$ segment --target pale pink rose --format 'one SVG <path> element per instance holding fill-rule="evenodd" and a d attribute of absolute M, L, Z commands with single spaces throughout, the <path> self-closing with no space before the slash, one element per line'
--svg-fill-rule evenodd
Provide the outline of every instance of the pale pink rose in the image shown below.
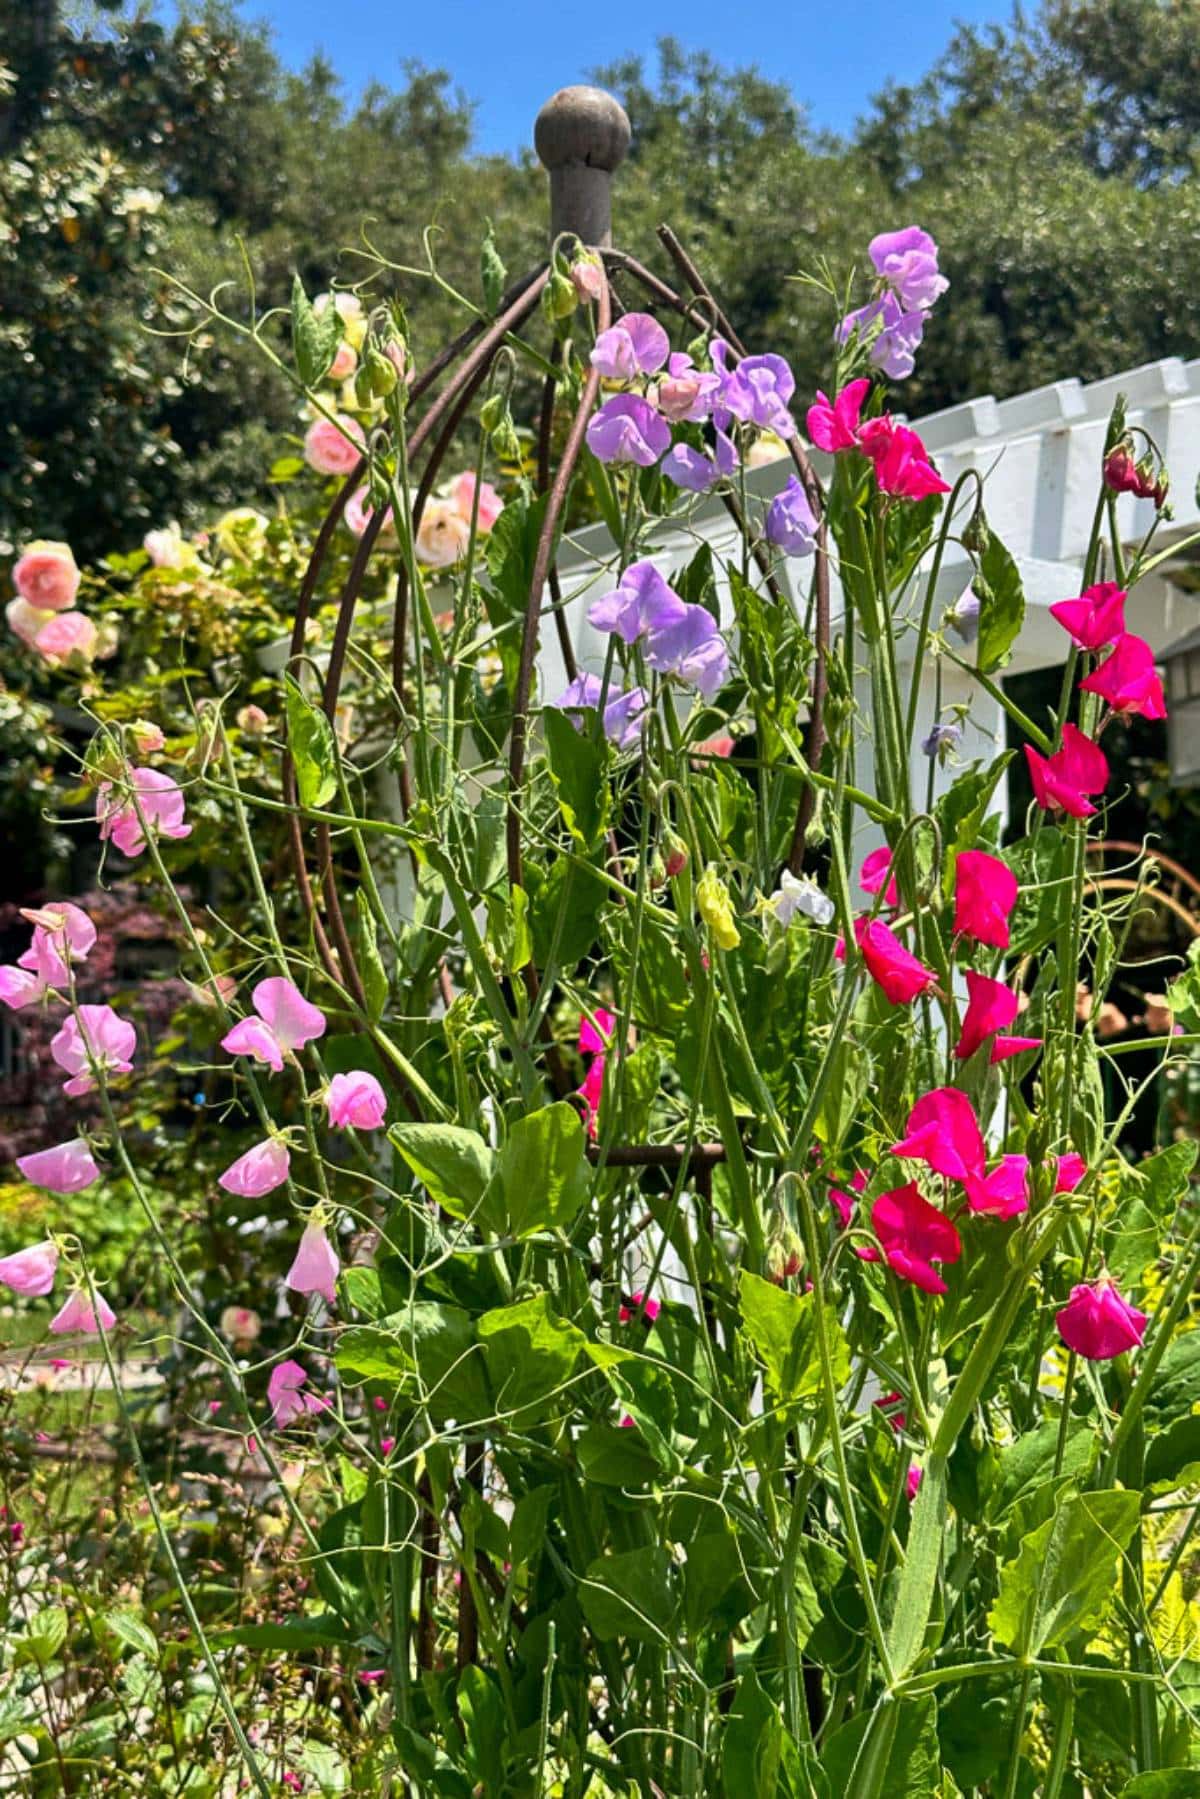
<path fill-rule="evenodd" d="M 336 1282 L 340 1267 L 339 1259 L 322 1225 L 311 1221 L 304 1230 L 293 1262 L 285 1278 L 286 1285 L 294 1291 L 304 1294 L 318 1293 L 331 1305 L 336 1301 Z"/>
<path fill-rule="evenodd" d="M 235 721 L 239 729 L 250 736 L 260 736 L 266 733 L 270 726 L 270 720 L 267 713 L 259 706 L 252 703 L 240 709 L 236 714 Z"/>
<path fill-rule="evenodd" d="M 494 487 L 485 481 L 479 487 L 478 518 L 478 531 L 485 534 L 490 532 L 505 506 Z M 464 471 L 451 484 L 451 496 L 458 511 L 469 524 L 475 502 L 476 477 L 473 471 Z"/>
<path fill-rule="evenodd" d="M 120 1018 L 110 1005 L 81 1005 L 76 1014 L 67 1019 L 50 1044 L 53 1060 L 71 1077 L 63 1084 L 63 1091 L 73 1097 L 87 1093 L 96 1086 L 95 1073 L 102 1071 L 108 1075 L 126 1073 L 132 1069 L 132 1059 L 136 1046 L 136 1033 L 132 1024 Z"/>
<path fill-rule="evenodd" d="M 218 1005 L 228 1005 L 236 995 L 237 983 L 234 977 L 224 974 L 216 974 L 212 978 L 201 983 L 189 983 L 189 989 L 192 997 L 196 1002 L 213 1009 Z"/>
<path fill-rule="evenodd" d="M 253 1343 L 261 1334 L 261 1319 L 258 1313 L 251 1308 L 239 1306 L 227 1306 L 221 1313 L 219 1323 L 220 1332 L 233 1343 Z"/>
<path fill-rule="evenodd" d="M 361 426 L 348 414 L 338 413 L 336 421 L 322 417 L 314 421 L 307 431 L 304 442 L 305 459 L 316 472 L 326 475 L 347 475 L 356 467 L 365 446 L 365 439 Z"/>
<path fill-rule="evenodd" d="M 165 735 L 159 726 L 149 721 L 138 719 L 131 724 L 130 731 L 138 754 L 147 755 L 161 752 L 165 746 Z"/>
<path fill-rule="evenodd" d="M 578 259 L 571 265 L 569 273 L 579 299 L 585 303 L 599 300 L 603 291 L 604 283 L 604 273 L 602 264 L 596 259 L 586 256 Z"/>
<path fill-rule="evenodd" d="M 77 611 L 65 611 L 53 615 L 48 623 L 39 630 L 35 642 L 36 649 L 49 663 L 56 664 L 68 661 L 74 654 L 86 661 L 90 661 L 97 651 L 99 634 L 95 623 L 84 614 Z"/>
<path fill-rule="evenodd" d="M 366 1071 L 354 1070 L 335 1074 L 330 1081 L 327 1097 L 330 1125 L 335 1128 L 379 1129 L 383 1126 L 388 1102 L 378 1078 Z"/>
<path fill-rule="evenodd" d="M 77 1137 L 57 1145 L 16 1159 L 16 1166 L 27 1181 L 35 1185 L 60 1194 L 69 1194 L 88 1188 L 99 1176 L 99 1169 L 85 1140 Z"/>
<path fill-rule="evenodd" d="M 48 1328 L 52 1334 L 60 1335 L 75 1332 L 97 1334 L 101 1328 L 107 1332 L 116 1324 L 116 1316 L 101 1295 L 97 1295 L 97 1304 L 94 1311 L 90 1297 L 82 1288 L 76 1288 L 50 1323 Z"/>
<path fill-rule="evenodd" d="M 344 380 L 354 373 L 358 362 L 358 356 L 353 346 L 344 339 L 339 345 L 325 379 L 339 382 Z"/>
<path fill-rule="evenodd" d="M 375 511 L 371 504 L 369 487 L 364 484 L 353 493 L 347 503 L 344 513 L 345 523 L 355 537 L 361 538 Z M 392 507 L 388 505 L 377 541 L 395 543 L 397 538 Z"/>
<path fill-rule="evenodd" d="M 279 1139 L 273 1137 L 264 1140 L 247 1151 L 219 1176 L 218 1183 L 224 1190 L 244 1198 L 260 1198 L 287 1181 L 290 1169 L 290 1155 L 286 1144 Z"/>
<path fill-rule="evenodd" d="M 47 1239 L 0 1260 L 0 1280 L 14 1292 L 24 1297 L 41 1297 L 52 1290 L 56 1274 L 59 1254 L 57 1246 Z"/>
<path fill-rule="evenodd" d="M 148 531 L 143 538 L 143 547 L 151 562 L 156 568 L 180 568 L 184 565 L 185 555 L 183 537 L 177 525 Z"/>
<path fill-rule="evenodd" d="M 0 965 L 0 1003 L 15 1011 L 36 1003 L 47 993 L 47 986 L 38 974 L 17 965 Z"/>
<path fill-rule="evenodd" d="M 102 783 L 96 797 L 96 815 L 102 841 L 112 841 L 123 854 L 132 858 L 142 852 L 146 841 L 138 811 L 139 804 L 143 816 L 158 836 L 176 840 L 187 838 L 192 828 L 184 822 L 184 795 L 178 784 L 163 772 L 147 767 L 132 767 L 117 790 L 111 782 Z"/>
<path fill-rule="evenodd" d="M 36 648 L 38 634 L 55 616 L 50 610 L 38 610 L 20 597 L 7 603 L 5 616 L 9 627 L 26 647 L 32 649 Z"/>
<path fill-rule="evenodd" d="M 29 546 L 13 568 L 12 577 L 17 594 L 31 606 L 44 611 L 60 612 L 72 607 L 80 582 L 80 573 L 68 544 L 42 539 Z"/>
<path fill-rule="evenodd" d="M 416 540 L 416 559 L 426 567 L 437 569 L 450 567 L 464 557 L 469 541 L 469 523 L 454 504 L 448 501 L 430 500 L 425 506 Z"/>
<path fill-rule="evenodd" d="M 83 962 L 96 942 L 97 932 L 86 912 L 69 901 L 37 909 L 22 908 L 22 916 L 35 927 L 31 946 L 18 959 L 18 967 L 34 972 L 46 987 L 61 988 L 69 985 L 68 962 Z"/>
<path fill-rule="evenodd" d="M 232 1028 L 222 1041 L 222 1047 L 234 1054 L 245 1054 L 281 1073 L 284 1056 L 323 1034 L 326 1028 L 325 1015 L 303 997 L 295 985 L 285 977 L 267 977 L 253 989 L 252 1001 L 259 1018 L 246 1018 Z"/>
<path fill-rule="evenodd" d="M 326 1399 L 302 1392 L 308 1381 L 307 1371 L 294 1360 L 285 1360 L 273 1370 L 268 1382 L 268 1397 L 272 1410 L 272 1421 L 280 1428 L 284 1428 L 295 1419 L 307 1413 L 315 1414 L 328 1410 L 330 1402 Z"/>

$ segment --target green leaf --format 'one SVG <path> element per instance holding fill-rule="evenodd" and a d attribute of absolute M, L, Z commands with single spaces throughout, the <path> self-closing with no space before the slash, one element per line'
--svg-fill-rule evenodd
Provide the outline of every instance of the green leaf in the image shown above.
<path fill-rule="evenodd" d="M 67 1611 L 62 1606 L 49 1606 L 38 1611 L 29 1623 L 23 1635 L 12 1639 L 14 1663 L 19 1666 L 31 1663 L 42 1666 L 52 1661 L 66 1640 L 68 1629 Z"/>
<path fill-rule="evenodd" d="M 215 1647 L 238 1646 L 261 1649 L 297 1652 L 330 1646 L 352 1648 L 355 1639 L 341 1619 L 333 1611 L 309 1617 L 287 1618 L 275 1624 L 243 1625 L 210 1632 L 208 1637 Z"/>
<path fill-rule="evenodd" d="M 482 1795 L 500 1794 L 504 1787 L 505 1716 L 503 1698 L 493 1680 L 479 1667 L 470 1664 L 460 1673 L 457 1690 L 458 1708 L 463 1727 L 468 1768 L 477 1785 L 475 1790 Z"/>
<path fill-rule="evenodd" d="M 593 849 L 604 835 L 610 811 L 610 796 L 606 773 L 609 751 L 603 733 L 594 741 L 587 728 L 591 713 L 584 713 L 585 724 L 582 730 L 562 711 L 554 707 L 545 707 L 542 715 L 549 764 L 564 821 L 575 840 L 586 850 Z"/>
<path fill-rule="evenodd" d="M 507 281 L 507 270 L 499 254 L 495 241 L 492 225 L 490 219 L 481 246 L 481 285 L 486 308 L 490 315 L 496 316 Z"/>
<path fill-rule="evenodd" d="M 1110 1273 L 1124 1292 L 1139 1285 L 1148 1267 L 1158 1261 L 1165 1226 L 1170 1222 L 1188 1186 L 1198 1147 L 1194 1142 L 1178 1142 L 1134 1165 L 1120 1163 L 1118 1196 L 1115 1213 L 1103 1231 L 1103 1257 Z"/>
<path fill-rule="evenodd" d="M 945 1457 L 931 1454 L 927 1457 L 922 1480 L 912 1508 L 905 1563 L 896 1592 L 895 1609 L 888 1628 L 889 1652 L 896 1677 L 904 1677 L 922 1652 L 945 1538 L 947 1502 L 947 1469 Z"/>
<path fill-rule="evenodd" d="M 524 617 L 548 495 L 541 495 L 536 500 L 520 499 L 508 501 L 486 539 L 487 565 L 492 585 L 489 614 L 494 625 L 499 626 L 513 618 Z"/>
<path fill-rule="evenodd" d="M 748 1271 L 741 1272 L 740 1300 L 743 1323 L 766 1373 L 767 1385 L 778 1401 L 785 1405 L 815 1395 L 820 1389 L 821 1373 L 816 1351 L 814 1299 L 812 1294 L 795 1295 Z M 830 1339 L 835 1383 L 840 1386 L 849 1376 L 849 1351 L 841 1327 L 832 1311 L 826 1308 L 826 1332 Z"/>
<path fill-rule="evenodd" d="M 955 861 L 959 851 L 978 847 L 981 828 L 996 789 L 1012 759 L 1012 752 L 1005 751 L 986 766 L 975 761 L 959 775 L 937 802 L 934 811 L 941 830 L 944 859 L 943 887 L 947 899 L 953 891 Z"/>
<path fill-rule="evenodd" d="M 973 581 L 974 590 L 981 603 L 976 667 L 984 674 L 991 674 L 1006 665 L 1024 620 L 1025 600 L 1022 582 L 1014 559 L 1000 540 L 992 533 L 980 511 L 977 516 L 981 545 L 977 552 L 977 573 Z"/>
<path fill-rule="evenodd" d="M 783 1727 L 778 1706 L 762 1689 L 752 1667 L 739 1681 L 722 1737 L 721 1774 L 725 1799 L 777 1799 L 782 1751 Z"/>
<path fill-rule="evenodd" d="M 879 1700 L 873 1710 L 861 1712 L 834 1733 L 821 1753 L 820 1763 L 832 1793 L 852 1795 L 854 1799 L 933 1799 L 940 1790 L 940 1757 L 936 1726 L 937 1708 L 932 1694 L 909 1700 Z"/>
<path fill-rule="evenodd" d="M 309 701 L 292 676 L 285 676 L 284 681 L 289 750 L 295 767 L 298 795 L 302 807 L 316 810 L 327 805 L 337 792 L 337 772 L 339 760 L 333 729 L 323 710 Z"/>
<path fill-rule="evenodd" d="M 116 1607 L 102 1614 L 99 1621 L 105 1630 L 123 1645 L 145 1655 L 152 1660 L 157 1660 L 158 1646 L 156 1637 L 137 1612 L 128 1607 Z"/>
<path fill-rule="evenodd" d="M 574 1220 L 587 1197 L 589 1182 L 583 1127 L 577 1110 L 563 1100 L 524 1117 L 512 1125 L 497 1158 L 496 1179 L 486 1198 L 483 1215 L 492 1229 L 519 1237 L 544 1229 L 566 1229 Z"/>
<path fill-rule="evenodd" d="M 586 1480 L 600 1486 L 635 1489 L 644 1487 L 661 1477 L 664 1465 L 640 1431 L 596 1420 L 584 1428 L 576 1440 L 575 1451 Z"/>
<path fill-rule="evenodd" d="M 389 1129 L 389 1138 L 414 1174 L 425 1186 L 436 1203 L 455 1218 L 466 1218 L 475 1212 L 495 1171 L 495 1156 L 479 1134 L 459 1126 L 417 1123 L 399 1123 Z"/>
<path fill-rule="evenodd" d="M 1121 1788 L 1121 1799 L 1200 1799 L 1200 1771 L 1178 1768 L 1143 1772 Z"/>
<path fill-rule="evenodd" d="M 1012 1739 L 1014 1708 L 1022 1671 L 1015 1666 L 988 1675 L 966 1679 L 955 1687 L 943 1688 L 938 1717 L 938 1730 L 942 1759 L 962 1789 L 982 1787 L 1004 1764 Z"/>
<path fill-rule="evenodd" d="M 1200 1413 L 1177 1420 L 1164 1431 L 1150 1438 L 1146 1450 L 1144 1462 L 1144 1476 L 1147 1487 L 1172 1488 L 1182 1484 L 1185 1474 L 1190 1484 L 1194 1482 L 1200 1469 Z"/>
<path fill-rule="evenodd" d="M 523 1301 L 487 1312 L 479 1318 L 476 1326 L 494 1399 L 495 1411 L 519 1426 L 531 1423 L 526 1415 L 532 1407 L 543 1413 L 570 1379 L 586 1341 L 583 1331 L 552 1313 L 547 1295 L 543 1291 Z"/>
<path fill-rule="evenodd" d="M 336 354 L 342 333 L 341 318 L 332 302 L 319 315 L 306 295 L 298 273 L 293 280 L 291 307 L 293 351 L 299 376 L 305 387 L 311 389 L 317 387 L 327 374 Z"/>
<path fill-rule="evenodd" d="M 1194 938 L 1189 946 L 1187 955 L 1188 967 L 1184 972 L 1168 984 L 1166 997 L 1175 1021 L 1188 1033 L 1200 1032 L 1200 938 Z"/>
<path fill-rule="evenodd" d="M 1059 1427 L 1055 1419 L 1024 1434 L 999 1453 L 989 1507 L 992 1518 L 998 1521 L 1050 1482 L 1056 1457 Z M 1059 1478 L 1080 1477 L 1087 1471 L 1096 1447 L 1095 1433 L 1089 1426 L 1080 1425 L 1068 1431 Z"/>
<path fill-rule="evenodd" d="M 390 990 L 390 982 L 379 952 L 375 919 L 366 894 L 361 887 L 354 893 L 358 943 L 358 963 L 362 973 L 369 1019 L 377 1024 L 386 1008 Z"/>
<path fill-rule="evenodd" d="M 1093 1629 L 1101 1622 L 1116 1584 L 1118 1559 L 1136 1529 L 1141 1503 L 1140 1493 L 1114 1490 L 1061 1496 L 1052 1517 L 1022 1541 L 1018 1556 L 1001 1568 L 997 1598 L 988 1618 L 997 1640 L 1020 1655 L 1037 1656 L 1046 1648 L 1059 1647 L 1077 1632 Z"/>
<path fill-rule="evenodd" d="M 488 1416 L 492 1408 L 481 1355 L 468 1312 L 453 1305 L 421 1301 L 374 1324 L 352 1327 L 340 1333 L 334 1359 L 341 1372 L 406 1387 L 439 1421 L 452 1416 L 462 1424 Z"/>
<path fill-rule="evenodd" d="M 601 1556 L 590 1564 L 579 1586 L 579 1597 L 585 1616 L 595 1636 L 602 1642 L 621 1638 L 662 1644 L 672 1628 L 679 1602 L 675 1567 L 669 1555 L 659 1547 L 648 1547 L 620 1554 Z"/>
<path fill-rule="evenodd" d="M 558 1494 L 558 1487 L 553 1484 L 543 1484 L 530 1489 L 515 1502 L 509 1527 L 509 1558 L 515 1568 L 527 1568 L 534 1562 L 544 1546 L 547 1524 L 551 1508 Z"/>

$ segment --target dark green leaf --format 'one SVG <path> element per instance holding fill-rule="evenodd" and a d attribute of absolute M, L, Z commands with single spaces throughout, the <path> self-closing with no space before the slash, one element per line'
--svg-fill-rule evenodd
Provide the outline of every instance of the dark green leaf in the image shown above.
<path fill-rule="evenodd" d="M 554 1314 L 544 1291 L 522 1301 L 485 1313 L 477 1322 L 477 1335 L 482 1348 L 496 1412 L 520 1427 L 530 1424 L 530 1407 L 543 1414 L 570 1379 L 586 1340 L 582 1331 Z"/>
<path fill-rule="evenodd" d="M 572 835 L 585 851 L 594 848 L 603 836 L 609 816 L 610 798 L 607 778 L 608 746 L 602 732 L 594 741 L 586 727 L 593 714 L 585 713 L 585 728 L 581 730 L 564 712 L 554 707 L 548 707 L 542 712 L 549 764 L 564 821 Z"/>
<path fill-rule="evenodd" d="M 306 388 L 316 388 L 327 374 L 335 356 L 342 334 L 341 318 L 332 302 L 319 315 L 307 298 L 298 273 L 293 280 L 291 307 L 293 351 L 300 379 Z"/>
<path fill-rule="evenodd" d="M 325 807 L 337 792 L 338 753 L 332 728 L 323 710 L 309 701 L 293 678 L 285 675 L 284 684 L 289 748 L 295 767 L 298 796 L 302 806 L 312 809 Z"/>
<path fill-rule="evenodd" d="M 752 1667 L 739 1681 L 723 1734 L 721 1768 L 725 1799 L 777 1799 L 783 1732 L 779 1708 L 762 1689 Z"/>
<path fill-rule="evenodd" d="M 1000 540 L 990 530 L 979 514 L 983 545 L 978 554 L 978 570 L 973 585 L 981 603 L 977 652 L 977 666 L 982 673 L 990 675 L 1007 664 L 1024 619 L 1025 601 L 1022 582 L 1014 559 Z"/>
<path fill-rule="evenodd" d="M 602 1556 L 591 1562 L 579 1588 L 580 1602 L 593 1633 L 602 1642 L 620 1637 L 662 1644 L 671 1631 L 678 1606 L 677 1577 L 670 1555 L 660 1548 L 650 1547 L 619 1554 Z"/>

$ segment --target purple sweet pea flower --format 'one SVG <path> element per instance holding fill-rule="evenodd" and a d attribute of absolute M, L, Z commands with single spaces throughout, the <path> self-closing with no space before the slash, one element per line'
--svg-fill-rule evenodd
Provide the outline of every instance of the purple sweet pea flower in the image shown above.
<path fill-rule="evenodd" d="M 972 586 L 968 586 L 948 611 L 947 622 L 964 643 L 970 645 L 978 637 L 981 603 Z"/>
<path fill-rule="evenodd" d="M 645 652 L 648 665 L 660 672 L 674 674 L 680 679 L 695 686 L 705 699 L 710 699 L 719 689 L 727 677 L 729 666 L 728 650 L 712 616 L 701 604 L 686 604 L 683 609 L 683 616 L 648 633 Z"/>
<path fill-rule="evenodd" d="M 621 394 L 608 399 L 589 422 L 586 435 L 588 448 L 603 463 L 628 462 L 644 467 L 652 467 L 669 448 L 671 441 L 670 427 L 646 400 L 637 395 Z"/>
<path fill-rule="evenodd" d="M 795 434 L 796 427 L 787 405 L 796 388 L 794 377 L 785 359 L 773 354 L 745 357 L 731 370 L 727 365 L 729 347 L 722 338 L 713 338 L 711 356 L 721 378 L 721 389 L 714 411 L 714 419 L 721 428 L 727 424 L 725 414 L 772 432 L 785 439 Z"/>
<path fill-rule="evenodd" d="M 913 372 L 916 350 L 921 343 L 926 315 L 922 310 L 905 311 L 893 293 L 887 292 L 875 300 L 848 314 L 841 322 L 835 337 L 839 343 L 845 343 L 855 329 L 868 345 L 869 361 L 892 380 L 904 379 Z M 881 321 L 882 328 L 872 336 L 876 321 Z"/>
<path fill-rule="evenodd" d="M 623 573 L 616 588 L 592 603 L 588 612 L 588 620 L 599 632 L 615 632 L 629 646 L 640 637 L 678 622 L 684 614 L 685 602 L 670 587 L 652 562 L 644 560 L 631 564 Z"/>
<path fill-rule="evenodd" d="M 960 723 L 936 723 L 932 728 L 927 737 L 921 741 L 921 748 L 924 754 L 931 759 L 935 757 L 944 763 L 947 757 L 962 741 L 963 729 Z"/>
<path fill-rule="evenodd" d="M 605 736 L 621 750 L 631 748 L 639 739 L 645 726 L 649 695 L 639 686 L 611 697 L 604 708 L 603 725 Z M 572 715 L 585 709 L 598 710 L 603 682 L 594 675 L 585 672 L 577 675 L 560 696 L 549 704 Z M 582 729 L 582 720 L 576 715 L 571 719 L 578 729 Z"/>
<path fill-rule="evenodd" d="M 663 461 L 662 471 L 676 486 L 698 494 L 705 493 L 719 480 L 732 474 L 739 464 L 737 449 L 731 438 L 723 431 L 717 429 L 715 456 L 711 456 L 685 443 L 676 444 Z"/>
<path fill-rule="evenodd" d="M 869 254 L 878 274 L 893 288 L 903 311 L 929 310 L 950 285 L 938 269 L 938 249 L 932 237 L 916 225 L 893 232 L 877 235 L 869 244 Z"/>
<path fill-rule="evenodd" d="M 772 501 L 767 511 L 765 523 L 765 533 L 768 541 L 791 556 L 805 557 L 814 553 L 817 523 L 803 487 L 797 476 L 792 475 L 784 489 Z"/>
<path fill-rule="evenodd" d="M 666 363 L 669 352 L 669 339 L 663 327 L 649 314 L 638 312 L 626 313 L 614 326 L 598 336 L 590 358 L 592 366 L 608 379 L 629 380 L 640 374 L 654 374 Z"/>

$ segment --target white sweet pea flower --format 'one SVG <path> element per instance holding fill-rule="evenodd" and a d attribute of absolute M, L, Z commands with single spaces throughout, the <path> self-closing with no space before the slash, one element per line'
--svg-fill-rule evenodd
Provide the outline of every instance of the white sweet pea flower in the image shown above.
<path fill-rule="evenodd" d="M 766 906 L 778 922 L 786 928 L 799 913 L 821 926 L 829 924 L 835 915 L 834 904 L 811 877 L 793 875 L 786 870 L 782 873 L 780 887 L 766 900 Z"/>

